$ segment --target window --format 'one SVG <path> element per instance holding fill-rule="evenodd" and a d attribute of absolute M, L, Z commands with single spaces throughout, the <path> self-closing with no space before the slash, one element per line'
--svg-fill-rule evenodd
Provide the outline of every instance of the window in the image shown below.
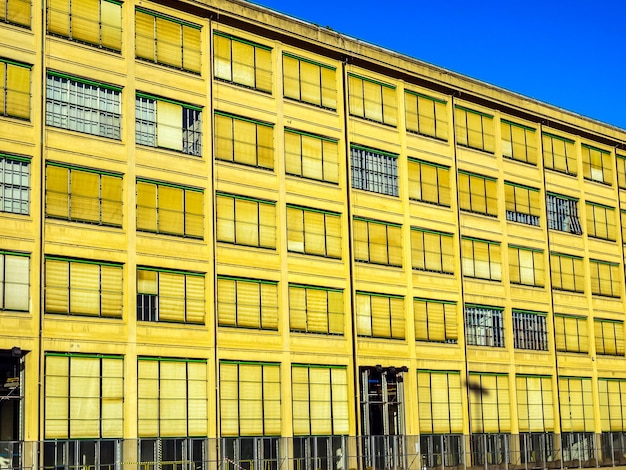
<path fill-rule="evenodd" d="M 414 298 L 413 303 L 415 327 L 415 336 L 417 341 L 421 341 L 458 344 L 457 306 L 455 302 L 444 301 L 418 298 Z"/>
<path fill-rule="evenodd" d="M 79 132 L 121 140 L 121 88 L 116 86 L 100 84 L 93 81 L 71 77 L 58 73 L 49 71 L 47 75 L 46 100 L 46 124 L 52 126 Z"/>
<path fill-rule="evenodd" d="M 141 59 L 199 74 L 201 70 L 201 26 L 187 22 L 159 13 L 153 12 L 137 7 L 135 11 L 135 25 L 136 31 L 135 35 L 136 57 Z"/>
<path fill-rule="evenodd" d="M 503 309 L 498 307 L 494 307 L 470 305 L 465 305 L 465 319 L 466 339 L 467 345 L 485 346 L 505 348 L 504 337 Z"/>
<path fill-rule="evenodd" d="M 217 282 L 217 298 L 218 320 L 219 326 L 246 328 L 253 328 L 267 330 L 278 330 L 278 291 L 277 282 L 219 275 Z"/>
<path fill-rule="evenodd" d="M 513 330 L 514 348 L 519 349 L 543 351 L 547 351 L 548 347 L 546 313 L 518 309 L 514 309 L 512 313 L 513 325 Z"/>
<path fill-rule="evenodd" d="M 462 237 L 462 268 L 463 276 L 467 277 L 497 281 L 501 281 L 502 277 L 501 262 L 501 248 L 498 242 L 484 240 L 467 237 Z"/>
<path fill-rule="evenodd" d="M 509 259 L 509 266 L 510 282 L 513 284 L 518 284 L 539 287 L 545 286 L 545 262 L 543 250 L 513 245 L 509 245 L 508 249 Z"/>
<path fill-rule="evenodd" d="M 360 189 L 386 195 L 398 196 L 398 178 L 397 161 L 398 155 L 384 152 L 354 145 L 351 145 L 352 189 Z"/>
<path fill-rule="evenodd" d="M 349 419 L 348 380 L 346 366 L 341 366 L 292 364 L 293 428 L 294 435 L 347 435 L 349 428 Z"/>
<path fill-rule="evenodd" d="M 583 172 L 584 179 L 611 185 L 613 182 L 613 174 L 611 153 L 605 150 L 599 149 L 582 143 L 581 152 L 582 150 Z"/>
<path fill-rule="evenodd" d="M 494 153 L 495 148 L 494 127 L 493 116 L 460 106 L 455 106 L 455 115 L 456 143 L 459 145 L 491 153 Z"/>
<path fill-rule="evenodd" d="M 220 365 L 220 384 L 221 436 L 278 436 L 281 432 L 281 396 L 280 365 L 276 363 L 241 362 L 221 360 Z"/>
<path fill-rule="evenodd" d="M 552 383 L 552 379 L 550 376 L 528 375 L 517 374 L 516 379 L 516 383 L 518 410 L 518 421 L 520 432 L 542 432 L 554 430 L 554 419 Z"/>
<path fill-rule="evenodd" d="M 615 209 L 611 207 L 591 202 L 586 202 L 586 212 L 588 236 L 612 241 L 616 241 L 616 232 L 617 230 L 615 216 Z"/>
<path fill-rule="evenodd" d="M 312 104 L 325 108 L 335 110 L 337 106 L 336 87 L 336 68 L 318 62 L 293 55 L 289 53 L 283 53 L 283 69 L 284 77 L 283 84 L 285 97 Z"/>
<path fill-rule="evenodd" d="M 273 124 L 254 120 L 216 111 L 215 116 L 215 138 L 216 146 L 215 155 L 217 159 L 270 170 L 274 168 Z"/>
<path fill-rule="evenodd" d="M 417 389 L 419 429 L 420 434 L 438 434 L 463 433 L 463 408 L 461 384 L 461 377 L 459 371 L 433 370 L 417 370 Z"/>
<path fill-rule="evenodd" d="M 453 234 L 415 227 L 411 227 L 411 242 L 412 264 L 413 269 L 450 274 L 454 274 L 454 257 Z"/>
<path fill-rule="evenodd" d="M 536 165 L 537 161 L 537 150 L 535 133 L 535 129 L 502 119 L 501 124 L 502 150 L 503 156 L 516 160 Z"/>
<path fill-rule="evenodd" d="M 603 319 L 596 319 L 594 321 L 594 330 L 596 354 L 620 356 L 624 356 L 624 325 L 623 321 Z"/>
<path fill-rule="evenodd" d="M 215 78 L 268 93 L 272 92 L 272 75 L 271 48 L 254 42 L 232 36 L 218 31 L 214 31 L 214 74 Z"/>
<path fill-rule="evenodd" d="M 137 230 L 156 233 L 202 239 L 203 235 L 203 189 L 186 187 L 163 182 L 158 182 L 137 177 Z"/>
<path fill-rule="evenodd" d="M 339 213 L 308 208 L 287 204 L 287 219 L 288 251 L 341 259 L 341 214 Z"/>
<path fill-rule="evenodd" d="M 623 271 L 620 268 L 618 263 L 614 263 L 591 259 L 589 261 L 590 266 L 591 284 L 592 294 L 602 296 L 618 298 L 621 297 L 621 293 L 624 277 Z"/>
<path fill-rule="evenodd" d="M 409 90 L 405 90 L 406 127 L 407 131 L 436 138 L 443 141 L 448 141 L 448 125 L 447 102 L 443 100 Z"/>
<path fill-rule="evenodd" d="M 355 260 L 364 262 L 401 267 L 402 265 L 402 232 L 401 225 L 355 217 L 353 221 L 354 243 L 354 252 Z"/>
<path fill-rule="evenodd" d="M 142 93 L 136 93 L 136 109 L 135 136 L 137 144 L 174 150 L 187 154 L 197 156 L 202 156 L 202 108 L 171 100 L 160 98 Z"/>
<path fill-rule="evenodd" d="M 409 187 L 408 190 L 410 199 L 414 200 L 443 206 L 450 207 L 450 174 L 449 167 L 435 164 L 411 158 L 408 158 Z"/>
<path fill-rule="evenodd" d="M 350 115 L 359 117 L 394 127 L 397 125 L 397 114 L 396 87 L 391 85 L 371 79 L 348 73 L 349 99 L 349 111 Z"/>
<path fill-rule="evenodd" d="M 217 192 L 217 241 L 256 247 L 276 249 L 276 223 L 275 202 Z"/>
<path fill-rule="evenodd" d="M 203 324 L 205 317 L 205 283 L 204 274 L 191 272 L 159 269 L 147 267 L 137 267 L 137 319 L 140 321 L 190 323 Z"/>
<path fill-rule="evenodd" d="M 516 222 L 528 225 L 536 226 L 540 226 L 540 216 L 541 212 L 540 203 L 540 194 L 538 189 L 518 184 L 505 181 L 505 185 L 506 217 L 507 221 Z"/>
<path fill-rule="evenodd" d="M 584 266 L 582 258 L 564 254 L 552 252 L 550 255 L 551 273 L 552 289 L 561 290 L 584 293 Z"/>
<path fill-rule="evenodd" d="M 559 377 L 559 398 L 561 421 L 561 430 L 564 432 L 594 431 L 594 420 L 591 378 L 571 377 Z"/>
<path fill-rule="evenodd" d="M 551 229 L 580 235 L 583 231 L 578 217 L 577 206 L 577 199 L 571 198 L 565 196 L 549 193 L 546 197 L 547 208 L 548 228 Z"/>
<path fill-rule="evenodd" d="M 29 0 L 0 0 L 0 21 L 30 28 L 31 18 L 31 5 Z"/>
<path fill-rule="evenodd" d="M 469 393 L 471 424 L 472 433 L 509 433 L 511 430 L 511 412 L 509 394 L 509 378 L 507 374 L 495 373 L 487 373 L 469 372 L 469 386 L 479 389 L 479 393 Z M 482 394 L 480 390 L 486 391 Z"/>
<path fill-rule="evenodd" d="M 121 51 L 122 27 L 122 3 L 115 0 L 73 0 L 69 2 L 65 0 L 49 0 L 47 4 L 48 33 L 58 35 L 73 40 L 98 46 L 115 51 Z"/>
<path fill-rule="evenodd" d="M 343 290 L 314 286 L 294 284 L 289 283 L 289 308 L 290 328 L 291 332 L 298 332 L 340 335 L 344 335 L 344 297 Z"/>
<path fill-rule="evenodd" d="M 622 243 L 626 245 L 626 210 L 620 210 L 620 217 L 622 236 Z"/>
<path fill-rule="evenodd" d="M 356 291 L 356 310 L 357 332 L 358 336 L 378 338 L 405 339 L 405 323 L 404 300 L 403 296 L 396 296 Z"/>
<path fill-rule="evenodd" d="M 337 184 L 339 180 L 339 168 L 338 155 L 339 149 L 338 140 L 290 129 L 285 129 L 285 147 L 286 173 L 292 175 Z"/>
<path fill-rule="evenodd" d="M 123 356 L 91 355 L 45 353 L 45 439 L 92 439 L 121 438 L 123 434 L 124 368 Z"/>
<path fill-rule="evenodd" d="M 0 310 L 11 311 L 29 311 L 30 303 L 30 256 L 25 253 L 9 252 L 0 250 Z"/>
<path fill-rule="evenodd" d="M 25 215 L 29 215 L 30 209 L 30 158 L 14 156 L 0 153 L 0 212 L 6 212 Z"/>
<path fill-rule="evenodd" d="M 45 312 L 49 314 L 75 315 L 84 316 L 116 318 L 122 318 L 123 310 L 123 264 L 48 256 L 45 260 Z"/>
<path fill-rule="evenodd" d="M 137 400 L 138 438 L 148 437 L 177 438 L 190 436 L 199 437 L 206 436 L 208 416 L 207 405 L 207 360 L 170 358 L 138 357 Z"/>
<path fill-rule="evenodd" d="M 542 133 L 544 167 L 574 176 L 578 174 L 576 155 L 574 141 L 566 138 L 551 134 L 546 133 Z"/>
<path fill-rule="evenodd" d="M 616 154 L 617 171 L 618 183 L 618 187 L 621 189 L 626 189 L 626 155 Z"/>
<path fill-rule="evenodd" d="M 25 119 L 30 119 L 31 109 L 31 99 L 30 90 L 31 70 L 32 66 L 27 64 L 6 59 L 0 58 L 0 83 L 3 87 L 0 96 L 0 116 L 4 116 Z M 1 3 L 6 0 L 0 0 Z"/>
<path fill-rule="evenodd" d="M 559 314 L 554 314 L 555 326 L 556 347 L 557 351 L 567 352 L 584 353 L 588 352 L 588 333 L 587 318 L 579 316 Z"/>
<path fill-rule="evenodd" d="M 59 163 L 46 162 L 46 216 L 77 222 L 83 222 L 110 226 L 121 227 L 123 214 L 122 202 L 123 183 L 121 174 L 86 168 L 71 166 Z"/>
<path fill-rule="evenodd" d="M 601 428 L 603 432 L 616 431 L 626 431 L 626 408 L 623 406 L 626 401 L 626 380 L 622 379 L 599 378 L 598 381 Z"/>
<path fill-rule="evenodd" d="M 459 205 L 461 210 L 496 217 L 498 216 L 497 191 L 497 179 L 491 178 L 458 170 L 458 177 Z"/>

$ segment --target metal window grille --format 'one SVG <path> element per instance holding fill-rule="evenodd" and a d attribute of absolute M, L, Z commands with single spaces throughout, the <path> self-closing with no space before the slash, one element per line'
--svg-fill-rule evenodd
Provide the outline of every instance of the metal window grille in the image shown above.
<path fill-rule="evenodd" d="M 504 328 L 502 314 L 502 310 L 485 307 L 466 307 L 465 312 L 466 340 L 468 345 L 486 346 L 495 347 L 504 347 Z"/>
<path fill-rule="evenodd" d="M 513 311 L 514 347 L 517 349 L 542 350 L 548 350 L 546 322 L 546 317 L 542 315 L 517 311 Z"/>
<path fill-rule="evenodd" d="M 387 155 L 376 153 L 372 151 L 353 147 L 351 151 L 352 177 L 352 184 L 353 188 L 394 196 L 398 196 L 398 183 L 397 158 Z"/>

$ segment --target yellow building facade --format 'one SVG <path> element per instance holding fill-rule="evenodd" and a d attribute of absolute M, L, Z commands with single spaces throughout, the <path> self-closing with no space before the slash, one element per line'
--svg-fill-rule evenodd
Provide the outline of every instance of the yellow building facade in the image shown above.
<path fill-rule="evenodd" d="M 0 71 L 4 88 L 0 104 L 0 468 L 201 468 L 329 470 L 413 468 L 556 468 L 622 466 L 626 461 L 626 361 L 624 348 L 626 205 L 626 131 L 554 107 L 242 1 L 1 0 L 0 9 Z"/>

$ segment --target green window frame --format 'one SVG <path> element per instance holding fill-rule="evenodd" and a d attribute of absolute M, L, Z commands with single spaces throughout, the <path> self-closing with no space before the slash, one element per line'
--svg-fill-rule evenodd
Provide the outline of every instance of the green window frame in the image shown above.
<path fill-rule="evenodd" d="M 0 212 L 4 212 L 25 215 L 30 215 L 30 197 L 31 175 L 31 158 L 5 154 L 0 152 Z"/>
<path fill-rule="evenodd" d="M 123 437 L 124 413 L 124 356 L 92 354 L 78 354 L 45 352 L 45 358 L 44 439 L 102 439 Z"/>
<path fill-rule="evenodd" d="M 501 121 L 501 133 L 502 155 L 507 158 L 535 165 L 537 164 L 537 155 L 538 151 L 536 142 L 535 131 L 536 129 L 503 119 Z"/>
<path fill-rule="evenodd" d="M 459 170 L 458 175 L 459 208 L 464 211 L 485 215 L 492 217 L 498 217 L 498 208 L 497 179 L 465 171 Z"/>
<path fill-rule="evenodd" d="M 447 108 L 447 101 L 420 93 L 405 89 L 404 98 L 405 98 L 406 128 L 407 132 L 414 133 L 431 137 L 447 142 L 449 135 L 449 128 Z"/>
<path fill-rule="evenodd" d="M 266 93 L 271 94 L 272 90 L 272 48 L 267 46 L 218 31 L 214 31 L 213 37 L 214 43 L 214 77 L 219 80 L 235 84 Z"/>
<path fill-rule="evenodd" d="M 590 237 L 612 241 L 616 241 L 617 229 L 615 217 L 615 208 L 587 201 L 586 204 L 586 212 L 588 237 Z"/>
<path fill-rule="evenodd" d="M 30 0 L 0 0 L 0 22 L 2 22 L 23 27 L 30 29 L 31 25 L 31 4 Z"/>
<path fill-rule="evenodd" d="M 622 243 L 626 245 L 626 210 L 620 210 L 620 219 L 621 227 Z"/>
<path fill-rule="evenodd" d="M 348 375 L 346 366 L 303 364 L 291 364 L 292 394 L 293 432 L 295 436 L 347 435 L 349 431 Z"/>
<path fill-rule="evenodd" d="M 352 188 L 393 196 L 399 196 L 398 179 L 398 155 L 353 144 L 350 147 L 351 178 Z"/>
<path fill-rule="evenodd" d="M 593 295 L 617 298 L 621 297 L 621 293 L 624 279 L 624 275 L 620 267 L 619 263 L 610 262 L 593 259 L 589 259 L 591 282 L 591 290 Z"/>
<path fill-rule="evenodd" d="M 437 205 L 445 207 L 450 207 L 451 192 L 450 185 L 450 169 L 448 166 L 440 165 L 409 157 L 407 161 L 409 177 L 409 199 L 413 200 Z"/>
<path fill-rule="evenodd" d="M 558 378 L 559 386 L 559 402 L 561 421 L 561 432 L 594 432 L 594 417 L 592 391 L 592 381 L 590 377 L 567 377 L 561 376 Z"/>
<path fill-rule="evenodd" d="M 123 174 L 49 161 L 46 164 L 46 217 L 84 223 L 115 227 L 122 227 L 123 217 Z"/>
<path fill-rule="evenodd" d="M 96 46 L 120 53 L 122 40 L 122 2 L 115 0 L 47 0 L 47 33 L 79 42 Z"/>
<path fill-rule="evenodd" d="M 464 392 L 461 385 L 461 375 L 459 371 L 443 370 L 417 370 L 417 393 L 419 428 L 420 434 L 462 434 L 464 429 L 463 414 L 463 403 L 462 396 Z"/>
<path fill-rule="evenodd" d="M 204 191 L 200 189 L 142 178 L 136 178 L 137 202 L 137 231 L 147 232 L 198 239 L 203 239 L 204 232 L 203 221 L 203 207 Z"/>
<path fill-rule="evenodd" d="M 402 267 L 402 229 L 401 225 L 357 217 L 353 218 L 354 253 L 355 261 L 399 267 Z"/>
<path fill-rule="evenodd" d="M 617 181 L 619 189 L 626 189 L 626 155 L 622 155 L 616 152 L 617 176 Z"/>
<path fill-rule="evenodd" d="M 357 333 L 358 337 L 380 338 L 403 340 L 406 336 L 405 328 L 406 324 L 404 301 L 404 296 L 390 295 L 370 292 L 356 291 L 356 311 Z"/>
<path fill-rule="evenodd" d="M 626 401 L 626 379 L 604 378 L 598 378 L 600 418 L 601 428 L 602 432 L 624 432 L 626 429 L 626 407 L 623 406 Z"/>
<path fill-rule="evenodd" d="M 341 259 L 342 250 L 341 215 L 340 213 L 287 204 L 287 245 L 290 252 L 321 256 L 329 258 Z"/>
<path fill-rule="evenodd" d="M 543 250 L 509 244 L 508 247 L 510 283 L 538 287 L 545 287 L 545 258 Z"/>
<path fill-rule="evenodd" d="M 554 313 L 555 329 L 555 334 L 556 350 L 560 352 L 583 353 L 587 353 L 589 349 L 588 318 L 582 316 Z"/>
<path fill-rule="evenodd" d="M 555 419 L 554 413 L 553 390 L 552 377 L 548 376 L 516 374 L 516 381 L 518 423 L 520 432 L 553 432 Z"/>
<path fill-rule="evenodd" d="M 147 61 L 197 74 L 201 74 L 201 65 L 202 61 L 201 54 L 201 26 L 167 15 L 142 8 L 135 7 L 135 48 L 136 58 Z"/>
<path fill-rule="evenodd" d="M 490 153 L 494 153 L 495 149 L 495 125 L 492 115 L 484 113 L 457 105 L 455 105 L 455 132 L 457 145 L 474 149 Z"/>
<path fill-rule="evenodd" d="M 221 360 L 219 364 L 220 369 L 220 414 L 221 436 L 237 437 L 242 436 L 278 436 L 281 432 L 281 393 L 280 364 L 263 362 Z"/>
<path fill-rule="evenodd" d="M 435 342 L 439 343 L 458 344 L 457 306 L 456 302 L 413 297 L 414 324 L 416 341 Z"/>
<path fill-rule="evenodd" d="M 207 437 L 208 410 L 207 377 L 207 361 L 203 359 L 192 359 L 139 356 L 137 360 L 137 434 L 139 438 Z"/>
<path fill-rule="evenodd" d="M 225 327 L 245 328 L 278 331 L 278 282 L 274 281 L 219 275 L 217 279 L 217 296 L 218 326 Z"/>
<path fill-rule="evenodd" d="M 0 116 L 29 120 L 31 115 L 31 73 L 32 65 L 0 57 L 0 83 L 3 87 L 0 94 Z"/>
<path fill-rule="evenodd" d="M 351 116 L 354 116 L 393 127 L 397 127 L 397 108 L 396 87 L 392 85 L 369 78 L 357 75 L 352 73 L 348 73 L 349 101 L 349 112 Z"/>
<path fill-rule="evenodd" d="M 540 226 L 541 206 L 540 192 L 539 189 L 506 181 L 504 182 L 506 213 L 506 220 L 510 222 L 515 222 L 535 226 Z"/>
<path fill-rule="evenodd" d="M 312 333 L 330 335 L 344 335 L 344 289 L 335 289 L 324 287 L 289 283 L 289 308 L 290 332 Z"/>
<path fill-rule="evenodd" d="M 30 254 L 0 250 L 0 311 L 13 311 L 28 312 L 30 308 Z"/>
<path fill-rule="evenodd" d="M 443 232 L 416 227 L 411 227 L 411 238 L 412 268 L 416 270 L 435 272 L 446 274 L 454 274 L 454 239 L 452 233 Z"/>
<path fill-rule="evenodd" d="M 595 346 L 596 354 L 618 356 L 624 356 L 625 352 L 624 343 L 624 322 L 619 320 L 613 320 L 597 318 L 594 318 L 594 328 Z"/>
<path fill-rule="evenodd" d="M 586 180 L 602 183 L 608 185 L 613 185 L 613 160 L 611 152 L 588 145 L 582 143 L 581 147 L 583 168 L 583 175 Z"/>
<path fill-rule="evenodd" d="M 494 281 L 502 281 L 501 244 L 497 242 L 469 237 L 462 237 L 462 271 L 464 277 L 489 280 Z"/>
<path fill-rule="evenodd" d="M 561 253 L 551 252 L 550 257 L 551 275 L 552 289 L 574 292 L 584 293 L 584 267 L 583 258 L 571 255 Z"/>
<path fill-rule="evenodd" d="M 284 97 L 311 104 L 334 111 L 337 107 L 336 76 L 336 67 L 331 66 L 295 55 L 287 52 L 283 52 L 283 91 Z"/>
<path fill-rule="evenodd" d="M 234 244 L 276 250 L 276 202 L 225 193 L 216 192 L 217 220 L 217 241 Z"/>
<path fill-rule="evenodd" d="M 144 266 L 138 266 L 136 271 L 137 287 L 137 321 L 149 322 L 199 324 L 204 324 L 206 308 L 205 299 L 205 274 L 195 272 L 174 270 Z"/>
<path fill-rule="evenodd" d="M 336 184 L 339 182 L 339 149 L 338 140 L 293 129 L 285 128 L 285 162 L 287 174 L 309 179 Z"/>
<path fill-rule="evenodd" d="M 51 256 L 45 256 L 45 313 L 76 316 L 86 316 L 108 318 L 123 318 L 123 265 L 120 263 L 104 262 L 92 260 Z"/>
<path fill-rule="evenodd" d="M 514 348 L 525 350 L 548 351 L 547 320 L 547 316 L 545 312 L 539 312 L 514 308 L 512 312 Z"/>
<path fill-rule="evenodd" d="M 222 160 L 263 169 L 274 170 L 274 162 L 273 124 L 255 120 L 215 110 L 214 116 L 215 120 L 215 159 Z"/>
<path fill-rule="evenodd" d="M 473 372 L 469 372 L 469 380 L 470 390 L 474 389 L 488 391 L 488 393 L 469 393 L 471 424 L 472 432 L 481 433 L 511 433 L 511 406 L 509 392 L 510 387 L 508 374 L 503 373 Z"/>
<path fill-rule="evenodd" d="M 542 135 L 542 140 L 544 167 L 553 170 L 573 176 L 578 174 L 575 144 L 574 140 L 544 132 Z"/>

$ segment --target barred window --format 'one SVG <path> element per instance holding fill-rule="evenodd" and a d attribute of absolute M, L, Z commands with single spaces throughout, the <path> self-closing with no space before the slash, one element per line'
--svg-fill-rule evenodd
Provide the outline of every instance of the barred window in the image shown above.
<path fill-rule="evenodd" d="M 462 210 L 490 216 L 497 217 L 498 211 L 497 181 L 496 179 L 459 170 L 458 175 L 459 207 Z"/>
<path fill-rule="evenodd" d="M 405 90 L 406 127 L 407 131 L 436 138 L 443 141 L 447 141 L 449 132 L 447 108 L 447 102 L 443 100 L 409 90 Z"/>
<path fill-rule="evenodd" d="M 602 296 L 620 298 L 624 279 L 623 271 L 620 270 L 619 264 L 605 261 L 591 259 L 589 260 L 591 279 L 591 286 L 592 294 Z"/>
<path fill-rule="evenodd" d="M 300 332 L 339 335 L 344 335 L 344 297 L 343 290 L 296 284 L 289 284 L 289 307 L 290 329 L 294 332 Z"/>
<path fill-rule="evenodd" d="M 409 186 L 408 190 L 410 199 L 423 202 L 449 207 L 451 194 L 450 187 L 450 171 L 449 167 L 435 164 L 411 158 L 408 158 Z"/>
<path fill-rule="evenodd" d="M 516 160 L 536 165 L 537 161 L 537 147 L 535 137 L 535 129 L 502 119 L 501 122 L 502 152 L 503 156 Z"/>
<path fill-rule="evenodd" d="M 55 72 L 48 72 L 47 77 L 46 100 L 46 124 L 52 126 L 70 130 L 120 140 L 121 138 L 121 88 L 109 85 L 100 84 L 89 80 L 71 77 Z"/>
<path fill-rule="evenodd" d="M 276 281 L 261 280 L 237 277 L 219 275 L 217 282 L 217 298 L 218 320 L 219 326 L 243 328 L 253 328 L 265 330 L 278 330 L 278 287 Z"/>
<path fill-rule="evenodd" d="M 491 153 L 493 153 L 495 148 L 494 127 L 493 116 L 474 110 L 459 106 L 455 106 L 455 122 L 456 140 L 457 144 L 463 146 Z"/>
<path fill-rule="evenodd" d="M 290 129 L 285 129 L 285 150 L 286 172 L 287 174 L 333 183 L 338 183 L 339 179 L 338 144 L 338 140 Z"/>
<path fill-rule="evenodd" d="M 412 268 L 418 270 L 429 271 L 450 274 L 454 274 L 454 257 L 453 234 L 424 229 L 415 227 L 411 227 L 411 238 Z"/>
<path fill-rule="evenodd" d="M 296 56 L 287 52 L 283 53 L 284 93 L 285 97 L 294 99 L 325 108 L 335 110 L 337 106 L 336 87 L 336 68 L 331 66 L 308 59 Z"/>
<path fill-rule="evenodd" d="M 270 170 L 274 168 L 273 124 L 216 111 L 215 116 L 215 140 L 216 146 L 215 155 L 217 159 Z"/>
<path fill-rule="evenodd" d="M 414 298 L 413 303 L 415 327 L 415 336 L 417 341 L 422 341 L 458 344 L 457 306 L 455 302 L 444 301 L 428 299 Z"/>
<path fill-rule="evenodd" d="M 540 226 L 540 216 L 541 212 L 540 201 L 540 193 L 538 189 L 510 182 L 505 182 L 506 217 L 507 221 L 516 222 L 528 225 L 536 226 Z"/>
<path fill-rule="evenodd" d="M 387 223 L 373 220 L 355 217 L 353 222 L 354 250 L 355 260 L 377 264 L 402 267 L 402 234 L 400 225 Z"/>
<path fill-rule="evenodd" d="M 555 328 L 556 350 L 564 352 L 584 353 L 588 352 L 588 321 L 586 317 L 572 315 L 558 314 L 554 314 Z"/>
<path fill-rule="evenodd" d="M 624 322 L 617 320 L 600 319 L 596 318 L 594 321 L 594 332 L 596 353 L 604 355 L 624 356 Z"/>
<path fill-rule="evenodd" d="M 30 214 L 30 158 L 19 157 L 0 153 L 0 212 L 6 212 L 25 215 Z"/>
<path fill-rule="evenodd" d="M 219 31 L 214 31 L 214 78 L 268 93 L 272 92 L 272 73 L 271 48 L 248 40 L 232 36 Z"/>
<path fill-rule="evenodd" d="M 519 284 L 540 287 L 545 286 L 545 260 L 543 250 L 513 245 L 509 245 L 508 249 L 509 253 L 509 264 L 510 282 L 514 284 Z"/>
<path fill-rule="evenodd" d="M 352 145 L 351 150 L 352 182 L 352 188 L 359 189 L 394 196 L 398 196 L 398 178 L 397 161 L 398 155 L 384 152 L 363 147 Z"/>
<path fill-rule="evenodd" d="M 303 207 L 287 204 L 287 221 L 288 251 L 340 259 L 341 255 L 341 214 L 334 212 Z"/>
<path fill-rule="evenodd" d="M 31 115 L 31 96 L 30 92 L 31 78 L 31 65 L 0 58 L 0 84 L 3 88 L 0 91 L 0 116 L 4 116 L 25 119 L 29 119 Z"/>
<path fill-rule="evenodd" d="M 349 109 L 350 115 L 359 117 L 394 127 L 397 125 L 397 112 L 396 89 L 394 86 L 368 78 L 349 73 L 348 76 L 349 98 Z"/>
<path fill-rule="evenodd" d="M 24 27 L 30 28 L 31 22 L 31 5 L 30 0 L 0 0 L 0 21 Z"/>
<path fill-rule="evenodd" d="M 512 313 L 513 325 L 514 347 L 518 349 L 548 351 L 548 344 L 546 318 L 546 314 L 541 312 L 528 311 L 524 310 L 514 309 Z"/>
<path fill-rule="evenodd" d="M 581 152 L 582 150 L 583 171 L 583 175 L 585 179 L 606 184 L 612 185 L 613 181 L 613 169 L 612 171 L 613 160 L 610 152 L 605 150 L 596 148 L 582 143 Z"/>
<path fill-rule="evenodd" d="M 574 141 L 568 138 L 546 133 L 542 133 L 544 167 L 565 173 L 573 176 L 577 175 L 577 162 Z"/>
<path fill-rule="evenodd" d="M 548 229 L 561 231 L 579 235 L 582 234 L 582 228 L 578 217 L 577 204 L 577 199 L 567 197 L 555 194 L 547 194 L 546 199 L 547 207 Z"/>
<path fill-rule="evenodd" d="M 272 249 L 276 249 L 276 221 L 275 202 L 217 192 L 217 240 L 221 242 Z"/>
<path fill-rule="evenodd" d="M 466 305 L 465 312 L 466 341 L 468 345 L 485 346 L 503 348 L 505 347 L 505 341 L 503 317 L 503 309 L 497 307 L 477 306 L 472 306 Z"/>
<path fill-rule="evenodd" d="M 356 302 L 357 332 L 358 336 L 379 338 L 400 339 L 405 339 L 405 323 L 404 298 L 400 296 L 393 296 L 389 295 L 357 291 Z"/>
<path fill-rule="evenodd" d="M 167 99 L 160 98 L 137 92 L 136 99 L 136 109 L 135 136 L 137 144 L 174 150 L 187 154 L 197 156 L 202 156 L 202 108 Z"/>

